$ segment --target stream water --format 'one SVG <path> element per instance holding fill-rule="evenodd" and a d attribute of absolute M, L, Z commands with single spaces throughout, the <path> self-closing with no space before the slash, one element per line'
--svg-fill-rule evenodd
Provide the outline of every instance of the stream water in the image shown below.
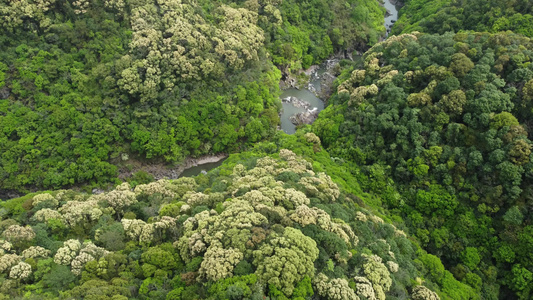
<path fill-rule="evenodd" d="M 295 97 L 309 103 L 311 108 L 316 108 L 319 112 L 324 109 L 324 101 L 316 96 L 321 94 L 321 80 L 323 75 L 326 71 L 328 64 L 332 61 L 321 64 L 312 74 L 310 82 L 307 88 L 300 89 L 290 88 L 283 90 L 280 98 L 284 99 L 288 97 Z M 281 130 L 288 134 L 293 134 L 296 130 L 296 126 L 291 122 L 290 117 L 298 113 L 304 112 L 306 108 L 299 108 L 290 103 L 282 101 L 283 110 L 280 117 L 281 121 Z M 383 6 L 387 9 L 388 13 L 384 20 L 384 24 L 386 28 L 386 35 L 387 37 L 391 29 L 398 17 L 398 7 L 389 0 L 384 0 Z M 360 57 L 354 57 L 354 59 L 360 59 Z"/>
<path fill-rule="evenodd" d="M 320 111 L 324 109 L 324 102 L 313 93 L 312 90 L 316 91 L 317 94 L 321 92 L 321 77 L 326 70 L 325 65 L 321 65 L 311 76 L 311 79 L 308 88 L 301 89 L 291 88 L 283 90 L 280 98 L 283 99 L 289 97 L 295 97 L 306 102 L 310 103 L 311 109 L 316 107 Z M 283 110 L 280 118 L 281 120 L 281 129 L 288 134 L 294 134 L 296 130 L 296 126 L 289 119 L 291 116 L 306 110 L 305 108 L 297 108 L 292 103 L 282 102 Z"/>
<path fill-rule="evenodd" d="M 392 27 L 398 18 L 398 7 L 389 0 L 384 0 L 384 6 L 387 10 L 389 14 L 389 15 L 385 17 L 385 24 L 384 22 L 387 31 L 386 35 L 388 36 L 390 32 Z"/>
<path fill-rule="evenodd" d="M 203 172 L 206 172 L 219 166 L 224 162 L 226 158 L 225 158 L 215 162 L 202 164 L 185 169 L 179 176 L 180 177 L 189 177 L 198 175 Z"/>

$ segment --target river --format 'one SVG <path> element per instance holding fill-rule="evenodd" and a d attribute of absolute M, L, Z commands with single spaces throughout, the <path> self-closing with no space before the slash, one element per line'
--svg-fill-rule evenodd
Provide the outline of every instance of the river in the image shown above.
<path fill-rule="evenodd" d="M 191 167 L 184 170 L 179 176 L 180 177 L 189 177 L 198 175 L 202 173 L 203 172 L 201 171 L 206 172 L 219 166 L 224 162 L 226 158 L 225 158 L 216 162 L 206 163 Z"/>
<path fill-rule="evenodd" d="M 298 89 L 294 88 L 289 88 L 282 91 L 280 98 L 283 99 L 289 97 L 294 97 L 307 102 L 310 104 L 311 109 L 315 108 L 319 111 L 324 110 L 324 102 L 314 93 L 310 90 L 314 90 L 318 95 L 321 91 L 321 76 L 325 73 L 326 69 L 325 64 L 322 64 L 316 71 L 311 74 L 311 79 L 307 88 Z M 291 122 L 290 117 L 298 113 L 305 112 L 306 108 L 299 108 L 290 103 L 284 102 L 282 101 L 283 110 L 280 117 L 281 121 L 281 130 L 288 134 L 294 134 L 296 130 L 296 126 Z"/>
<path fill-rule="evenodd" d="M 322 64 L 312 73 L 308 87 L 299 89 L 291 87 L 283 90 L 280 99 L 284 99 L 288 97 L 295 97 L 310 104 L 311 109 L 316 108 L 320 113 L 324 108 L 324 101 L 316 96 L 321 94 L 321 88 L 322 78 L 327 69 L 328 66 L 331 67 L 331 60 Z M 288 134 L 294 134 L 296 131 L 296 126 L 291 122 L 290 117 L 296 114 L 305 112 L 307 108 L 296 107 L 291 103 L 282 101 L 283 110 L 280 116 L 281 122 L 281 130 Z M 389 0 L 384 0 L 383 6 L 386 8 L 388 13 L 384 19 L 384 24 L 386 28 L 386 37 L 389 34 L 391 29 L 398 17 L 398 7 Z M 359 59 L 355 55 L 353 59 Z"/>
<path fill-rule="evenodd" d="M 384 6 L 388 12 L 389 15 L 385 17 L 385 22 L 384 22 L 386 29 L 386 36 L 388 36 L 392 27 L 397 20 L 398 18 L 398 11 L 399 7 L 398 7 L 389 0 L 384 0 Z"/>

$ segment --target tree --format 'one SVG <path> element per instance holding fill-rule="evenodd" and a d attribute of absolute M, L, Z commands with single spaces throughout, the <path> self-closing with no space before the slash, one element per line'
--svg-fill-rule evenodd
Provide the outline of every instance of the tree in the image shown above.
<path fill-rule="evenodd" d="M 431 185 L 428 191 L 423 190 L 419 190 L 416 195 L 416 201 L 415 205 L 417 209 L 426 214 L 435 216 L 439 215 L 444 216 L 449 216 L 453 215 L 455 209 L 459 204 L 454 195 L 449 194 L 442 186 L 436 185 Z"/>
<path fill-rule="evenodd" d="M 212 281 L 217 281 L 233 275 L 233 270 L 236 265 L 242 260 L 243 254 L 237 249 L 229 248 L 231 249 L 225 249 L 212 244 L 207 250 L 204 256 L 199 272 L 209 280 Z"/>
<path fill-rule="evenodd" d="M 521 299 L 526 299 L 530 295 L 531 291 L 531 285 L 533 282 L 533 273 L 519 264 L 515 264 L 512 268 L 511 286 L 511 287 Z"/>
<path fill-rule="evenodd" d="M 461 256 L 462 256 L 463 263 L 467 266 L 472 270 L 476 269 L 481 260 L 481 258 L 477 249 L 478 248 L 471 247 L 467 247 L 463 252 Z"/>
<path fill-rule="evenodd" d="M 422 285 L 420 285 L 415 287 L 414 286 L 411 296 L 413 300 L 440 300 L 440 298 L 437 294 L 426 287 Z"/>
<path fill-rule="evenodd" d="M 455 73 L 458 77 L 464 77 L 468 72 L 474 68 L 474 64 L 465 54 L 461 53 L 456 53 L 451 56 L 450 70 Z"/>
<path fill-rule="evenodd" d="M 257 266 L 256 274 L 261 281 L 280 287 L 284 294 L 288 296 L 292 295 L 296 283 L 303 279 L 304 276 L 312 276 L 314 272 L 314 267 L 313 263 L 318 256 L 318 250 L 316 246 L 316 242 L 302 234 L 299 230 L 290 227 L 285 229 L 282 234 L 273 233 L 269 242 L 265 244 L 253 252 L 254 259 L 253 263 Z"/>
<path fill-rule="evenodd" d="M 314 282 L 318 294 L 323 297 L 328 299 L 339 300 L 356 300 L 360 299 L 356 295 L 354 291 L 349 285 L 347 280 L 339 278 L 334 279 L 330 279 L 326 276 L 321 273 L 315 277 Z"/>

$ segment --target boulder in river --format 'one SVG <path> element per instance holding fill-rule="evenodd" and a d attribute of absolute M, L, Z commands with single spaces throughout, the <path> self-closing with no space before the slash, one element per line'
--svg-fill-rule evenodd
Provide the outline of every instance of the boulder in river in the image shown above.
<path fill-rule="evenodd" d="M 295 125 L 307 124 L 311 124 L 315 121 L 318 116 L 319 112 L 317 108 L 315 107 L 312 109 L 308 109 L 307 111 L 298 113 L 294 115 L 289 118 L 291 122 Z"/>
<path fill-rule="evenodd" d="M 329 72 L 325 72 L 322 76 L 321 81 L 321 92 L 318 96 L 319 98 L 324 99 L 329 99 L 329 98 L 333 93 L 332 89 L 333 83 L 336 78 L 337 77 L 333 75 Z"/>
<path fill-rule="evenodd" d="M 291 103 L 294 107 L 298 108 L 309 109 L 311 105 L 310 104 L 310 103 L 297 98 L 297 97 L 290 96 L 285 98 L 284 99 L 283 97 L 282 102 Z"/>

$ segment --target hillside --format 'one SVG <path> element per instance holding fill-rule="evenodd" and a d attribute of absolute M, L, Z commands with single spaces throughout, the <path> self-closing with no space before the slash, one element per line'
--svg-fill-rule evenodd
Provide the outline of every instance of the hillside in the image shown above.
<path fill-rule="evenodd" d="M 262 299 L 266 296 L 276 299 L 330 299 L 459 299 L 478 299 L 473 289 L 455 280 L 436 257 L 425 252 L 400 229 L 374 214 L 357 196 L 349 193 L 324 172 L 330 171 L 338 181 L 356 189 L 357 184 L 346 171 L 333 164 L 314 133 L 299 133 L 297 138 L 284 135 L 275 143 L 260 144 L 257 150 L 232 156 L 218 169 L 197 177 L 158 181 L 133 187 L 128 183 L 121 184 L 109 192 L 93 195 L 64 190 L 34 194 L 2 203 L 0 275 L 0 299 L 78 298 L 95 299 Z M 277 148 L 290 145 L 304 157 L 286 149 Z M 269 148 L 269 156 L 259 148 Z"/>
<path fill-rule="evenodd" d="M 346 300 L 533 299 L 533 1 L 527 0 L 107 0 L 0 0 L 0 251 L 0 299 L 163 299 Z M 219 167 L 199 176 L 177 178 L 183 168 L 228 157 Z M 283 133 L 285 121 L 311 120 L 290 135 Z M 402 6 L 396 19 L 395 3 Z"/>
<path fill-rule="evenodd" d="M 530 37 L 533 37 L 533 29 L 531 25 L 533 21 L 533 2 L 526 0 L 476 0 L 462 1 L 440 0 L 408 0 L 402 1 L 405 5 L 399 12 L 399 18 L 392 30 L 392 34 L 406 33 L 417 31 L 428 33 L 438 33 L 442 34 L 449 31 L 458 32 L 462 30 L 470 30 L 482 32 L 489 32 L 510 31 Z"/>
<path fill-rule="evenodd" d="M 391 37 L 364 53 L 364 68 L 346 72 L 338 82 L 338 91 L 312 127 L 331 154 L 359 164 L 363 189 L 378 194 L 390 212 L 402 218 L 428 251 L 442 258 L 457 278 L 473 286 L 487 299 L 518 297 L 525 300 L 530 296 L 533 279 L 531 271 L 532 221 L 530 213 L 532 164 L 531 155 L 531 92 L 533 87 L 532 42 L 529 38 L 510 33 L 465 33 L 437 35 L 414 33 Z"/>
<path fill-rule="evenodd" d="M 273 135 L 279 123 L 279 82 L 281 74 L 274 64 L 287 73 L 320 62 L 337 51 L 361 49 L 376 42 L 384 30 L 382 23 L 384 11 L 375 1 L 331 1 L 317 0 L 300 7 L 296 1 L 156 1 L 108 1 L 0 1 L 0 24 L 4 30 L 0 35 L 0 178 L 0 191 L 56 188 L 81 184 L 100 186 L 117 182 L 117 167 L 131 158 L 174 164 L 183 161 L 186 157 L 225 152 L 235 152 Z"/>

